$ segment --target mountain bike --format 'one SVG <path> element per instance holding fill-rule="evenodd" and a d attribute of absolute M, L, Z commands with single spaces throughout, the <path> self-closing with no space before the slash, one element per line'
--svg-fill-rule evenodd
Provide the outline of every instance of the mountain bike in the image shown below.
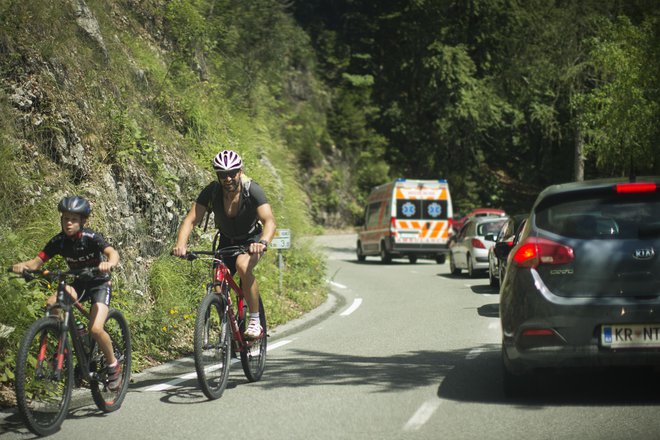
<path fill-rule="evenodd" d="M 115 355 L 121 367 L 122 380 L 120 388 L 114 392 L 108 389 L 108 372 L 105 357 L 92 337 L 86 333 L 89 321 L 89 314 L 73 296 L 66 292 L 66 286 L 76 279 L 89 279 L 99 273 L 98 269 L 85 268 L 67 271 L 25 270 L 19 275 L 28 281 L 40 278 L 57 283 L 56 303 L 46 307 L 46 315 L 36 321 L 29 327 L 21 341 L 16 361 L 15 383 L 18 409 L 30 430 L 39 435 L 50 435 L 58 430 L 66 416 L 70 404 L 74 385 L 87 381 L 95 403 L 101 411 L 110 412 L 119 409 L 127 393 L 131 368 L 131 341 L 127 322 L 119 310 L 110 307 L 104 328 L 111 338 Z M 75 353 L 76 366 L 73 362 L 72 349 Z M 54 309 L 60 310 L 57 314 L 50 312 Z"/>
<path fill-rule="evenodd" d="M 260 322 L 262 329 L 261 337 L 254 339 L 247 339 L 242 335 L 248 323 L 248 309 L 242 289 L 234 280 L 223 258 L 236 256 L 247 251 L 245 246 L 231 246 L 211 251 L 189 251 L 182 258 L 192 261 L 199 259 L 209 260 L 212 264 L 212 280 L 206 286 L 206 294 L 198 307 L 194 332 L 194 358 L 198 381 L 203 392 L 211 401 L 221 397 L 226 387 L 232 358 L 239 354 L 244 373 L 250 383 L 260 380 L 265 367 L 267 347 L 267 321 L 262 301 L 259 297 Z M 236 309 L 229 290 L 234 290 L 236 297 Z"/>

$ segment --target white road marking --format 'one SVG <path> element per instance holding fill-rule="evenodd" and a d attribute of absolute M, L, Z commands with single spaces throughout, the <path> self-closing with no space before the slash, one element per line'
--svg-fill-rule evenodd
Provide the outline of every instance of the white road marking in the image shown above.
<path fill-rule="evenodd" d="M 355 298 L 351 306 L 339 315 L 342 316 L 347 316 L 353 313 L 360 306 L 362 302 L 362 298 Z"/>
<path fill-rule="evenodd" d="M 495 322 L 491 322 L 488 327 L 491 330 L 496 330 L 500 328 L 500 322 L 498 321 L 493 321 Z"/>
<path fill-rule="evenodd" d="M 347 286 L 341 284 L 333 281 L 328 282 L 333 286 L 342 289 L 347 289 Z"/>
<path fill-rule="evenodd" d="M 480 354 L 484 352 L 484 349 L 482 348 L 478 348 L 470 350 L 466 356 L 466 359 L 469 360 L 477 358 Z"/>
<path fill-rule="evenodd" d="M 434 398 L 423 403 L 403 427 L 403 431 L 415 431 L 420 429 L 432 416 L 441 404 L 441 400 Z"/>
<path fill-rule="evenodd" d="M 196 377 L 198 373 L 194 372 L 190 372 L 182 375 L 170 381 L 165 383 L 159 384 L 146 388 L 142 391 L 146 392 L 159 391 L 163 391 L 171 388 L 183 382 L 187 381 Z M 283 340 L 275 343 L 267 347 L 267 351 L 270 351 L 292 342 L 292 340 Z M 219 368 L 219 366 L 212 367 L 208 367 L 208 371 L 213 371 Z M 232 359 L 231 362 L 232 364 L 240 361 L 237 359 Z"/>

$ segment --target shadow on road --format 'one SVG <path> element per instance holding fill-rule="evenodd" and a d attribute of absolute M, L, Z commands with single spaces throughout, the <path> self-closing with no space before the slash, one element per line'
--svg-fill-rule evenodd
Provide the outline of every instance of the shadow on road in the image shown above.
<path fill-rule="evenodd" d="M 499 318 L 499 303 L 495 303 L 493 304 L 486 304 L 482 306 L 477 309 L 479 315 L 483 317 L 492 318 Z"/>
<path fill-rule="evenodd" d="M 630 369 L 576 370 L 568 373 L 542 372 L 537 383 L 538 393 L 530 397 L 513 400 L 505 396 L 503 392 L 499 345 L 489 344 L 469 350 L 459 350 L 447 352 L 415 351 L 394 356 L 378 357 L 353 355 L 349 356 L 301 350 L 286 359 L 278 358 L 268 361 L 268 373 L 258 385 L 266 389 L 285 388 L 368 385 L 376 392 L 387 393 L 438 384 L 438 397 L 450 400 L 491 404 L 512 404 L 533 409 L 544 406 L 581 405 L 599 406 L 660 404 L 660 382 L 650 370 Z"/>

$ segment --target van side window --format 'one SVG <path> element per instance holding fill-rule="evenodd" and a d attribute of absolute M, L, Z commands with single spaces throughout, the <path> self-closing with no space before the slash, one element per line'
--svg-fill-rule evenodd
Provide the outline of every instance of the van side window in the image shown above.
<path fill-rule="evenodd" d="M 378 223 L 380 215 L 379 210 L 381 202 L 375 202 L 368 205 L 368 210 L 366 224 L 367 227 L 370 228 L 378 226 Z"/>
<path fill-rule="evenodd" d="M 391 203 L 389 199 L 385 205 L 384 211 L 382 216 L 380 225 L 383 227 L 388 227 L 390 223 L 391 209 Z"/>

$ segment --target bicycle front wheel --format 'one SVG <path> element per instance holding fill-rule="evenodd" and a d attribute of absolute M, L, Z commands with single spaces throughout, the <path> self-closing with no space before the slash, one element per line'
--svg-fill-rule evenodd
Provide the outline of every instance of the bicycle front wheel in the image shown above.
<path fill-rule="evenodd" d="M 131 346 L 130 333 L 127 321 L 119 310 L 111 308 L 106 319 L 104 328 L 111 338 L 114 354 L 119 363 L 121 370 L 121 383 L 118 389 L 113 391 L 108 388 L 108 379 L 107 362 L 99 347 L 95 345 L 91 355 L 90 369 L 95 379 L 91 384 L 91 390 L 94 401 L 98 408 L 105 412 L 111 412 L 119 409 L 126 395 L 130 379 L 131 367 Z"/>
<path fill-rule="evenodd" d="M 31 325 L 22 339 L 16 361 L 16 371 L 15 380 L 17 403 L 18 408 L 29 429 L 37 435 L 46 436 L 58 431 L 66 415 L 70 403 L 73 384 L 73 369 L 71 351 L 65 346 L 64 359 L 60 370 L 57 364 L 57 353 L 59 345 L 67 342 L 67 336 L 62 337 L 60 319 L 53 317 L 43 317 Z"/>
<path fill-rule="evenodd" d="M 260 380 L 265 367 L 267 348 L 267 324 L 265 310 L 261 298 L 259 296 L 259 309 L 260 323 L 263 330 L 262 337 L 256 340 L 249 342 L 248 346 L 240 352 L 241 362 L 245 375 L 250 383 Z M 247 309 L 247 305 L 244 304 L 245 319 L 241 321 L 239 327 L 242 335 L 249 321 Z"/>
<path fill-rule="evenodd" d="M 200 387 L 205 395 L 212 400 L 220 398 L 225 390 L 228 380 L 231 357 L 231 331 L 224 301 L 220 295 L 210 292 L 203 299 L 197 311 L 194 336 L 194 357 L 196 370 Z"/>

